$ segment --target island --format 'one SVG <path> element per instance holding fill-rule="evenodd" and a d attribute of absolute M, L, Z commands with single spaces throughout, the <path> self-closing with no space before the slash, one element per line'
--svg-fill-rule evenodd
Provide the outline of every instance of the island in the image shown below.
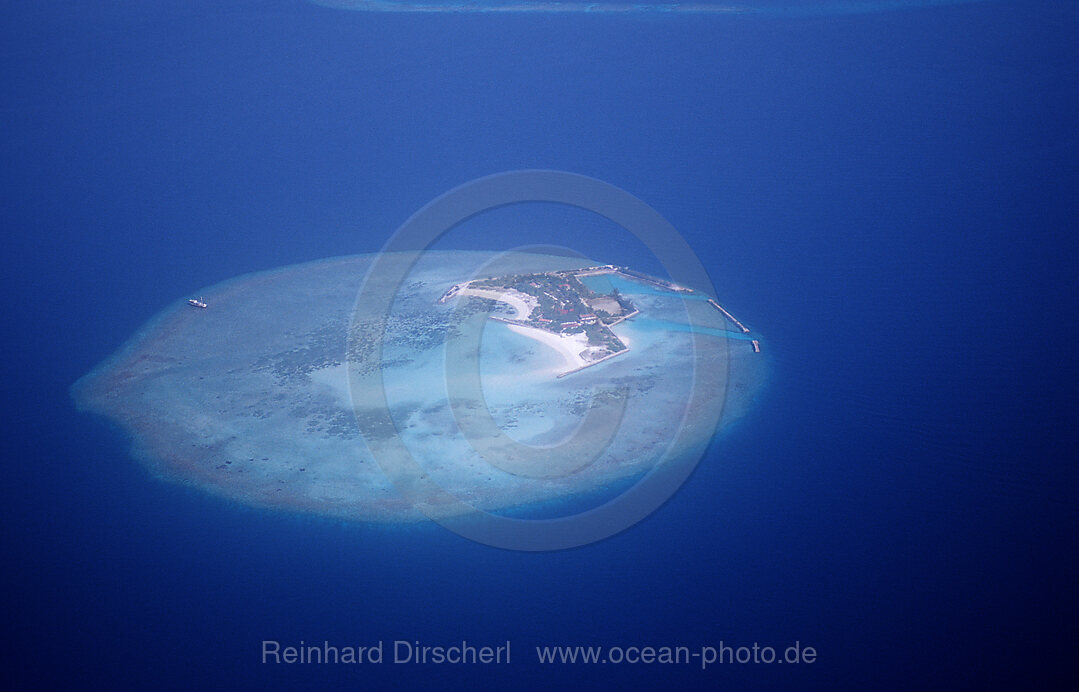
<path fill-rule="evenodd" d="M 491 315 L 491 319 L 506 323 L 512 330 L 552 347 L 563 354 L 570 369 L 557 375 L 562 377 L 623 354 L 630 350 L 624 339 L 613 333 L 612 327 L 639 314 L 632 301 L 614 288 L 610 293 L 602 294 L 588 287 L 581 279 L 588 276 L 615 274 L 668 291 L 692 293 L 690 289 L 622 267 L 603 265 L 570 270 L 526 273 L 479 279 L 453 285 L 439 299 L 439 304 L 466 297 L 503 303 L 514 311 L 511 316 Z"/>

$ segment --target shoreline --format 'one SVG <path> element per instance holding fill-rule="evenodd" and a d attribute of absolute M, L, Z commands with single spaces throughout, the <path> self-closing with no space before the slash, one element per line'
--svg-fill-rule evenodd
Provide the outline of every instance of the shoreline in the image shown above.
<path fill-rule="evenodd" d="M 579 354 L 588 348 L 587 340 L 574 337 L 562 337 L 548 331 L 509 322 L 503 322 L 510 330 L 548 346 L 561 354 L 569 372 L 591 365 L 593 361 L 587 361 Z"/>
<path fill-rule="evenodd" d="M 437 301 L 442 304 L 463 297 L 473 297 L 500 302 L 511 307 L 515 313 L 509 317 L 490 314 L 490 319 L 505 323 L 512 331 L 552 348 L 561 355 L 564 362 L 564 370 L 556 367 L 549 369 L 558 379 L 630 351 L 630 341 L 614 331 L 614 327 L 640 314 L 639 308 L 623 315 L 610 324 L 604 325 L 609 333 L 621 341 L 623 348 L 613 353 L 608 352 L 597 358 L 607 349 L 591 345 L 586 334 L 573 334 L 555 333 L 528 323 L 529 317 L 538 310 L 539 301 L 536 297 L 511 288 L 484 288 L 472 286 L 479 279 L 453 285 Z M 617 267 L 606 265 L 579 271 L 575 275 L 619 274 L 632 281 L 641 282 L 639 278 L 623 272 Z M 688 290 L 668 282 L 661 283 L 650 278 L 648 282 L 674 292 Z"/>
<path fill-rule="evenodd" d="M 564 358 L 566 369 L 552 368 L 556 378 L 562 378 L 626 353 L 631 350 L 629 340 L 619 336 L 626 348 L 594 360 L 585 359 L 580 354 L 590 348 L 586 336 L 582 334 L 565 337 L 537 328 L 523 325 L 502 319 L 498 319 L 513 331 L 555 349 Z"/>
<path fill-rule="evenodd" d="M 493 289 L 474 288 L 466 284 L 456 286 L 451 291 L 444 295 L 440 302 L 457 297 L 474 297 L 501 302 L 510 306 L 516 311 L 512 319 L 526 320 L 538 304 L 537 300 L 531 296 L 514 290 L 501 291 Z"/>

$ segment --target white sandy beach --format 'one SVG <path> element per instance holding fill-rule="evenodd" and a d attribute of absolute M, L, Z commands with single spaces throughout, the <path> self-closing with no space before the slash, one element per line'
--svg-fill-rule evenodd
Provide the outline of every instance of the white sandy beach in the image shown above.
<path fill-rule="evenodd" d="M 588 348 L 587 336 L 583 334 L 560 336 L 542 329 L 521 326 L 507 323 L 507 327 L 517 333 L 545 344 L 559 352 L 565 361 L 566 365 L 563 372 L 579 368 L 590 363 L 579 354 Z"/>
<path fill-rule="evenodd" d="M 512 319 L 527 320 L 533 310 L 538 304 L 538 300 L 534 297 L 518 291 L 476 288 L 466 285 L 457 291 L 455 296 L 470 296 L 499 301 L 507 304 L 514 308 L 516 312 Z"/>
<path fill-rule="evenodd" d="M 589 346 L 587 335 L 583 333 L 568 335 L 556 334 L 546 330 L 506 322 L 506 326 L 514 332 L 540 342 L 554 349 L 564 358 L 565 368 L 554 368 L 555 374 L 561 375 L 601 360 L 602 352 Z M 533 296 L 511 289 L 499 289 L 477 288 L 468 283 L 459 285 L 443 299 L 470 296 L 499 301 L 511 306 L 516 313 L 509 319 L 526 320 L 538 305 L 538 300 Z M 629 340 L 622 335 L 617 335 L 629 349 Z"/>

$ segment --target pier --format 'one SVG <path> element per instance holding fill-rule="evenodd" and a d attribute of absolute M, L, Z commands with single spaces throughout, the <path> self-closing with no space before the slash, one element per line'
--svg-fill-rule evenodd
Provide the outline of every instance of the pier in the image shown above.
<path fill-rule="evenodd" d="M 630 349 L 627 347 L 622 350 L 615 352 L 596 360 L 587 363 L 571 370 L 558 374 L 555 378 L 562 378 L 598 364 L 605 361 L 623 354 L 629 352 Z"/>
<path fill-rule="evenodd" d="M 624 321 L 632 318 L 639 314 L 640 311 L 636 309 L 632 312 L 622 316 L 616 320 L 606 325 L 608 327 L 612 327 Z"/>
<path fill-rule="evenodd" d="M 496 321 L 528 328 L 531 329 L 541 329 L 527 321 L 507 318 L 491 314 L 493 315 L 488 315 L 489 319 Z"/>
<path fill-rule="evenodd" d="M 745 334 L 749 334 L 751 331 L 713 299 L 709 298 L 708 302 L 712 305 L 741 330 Z"/>

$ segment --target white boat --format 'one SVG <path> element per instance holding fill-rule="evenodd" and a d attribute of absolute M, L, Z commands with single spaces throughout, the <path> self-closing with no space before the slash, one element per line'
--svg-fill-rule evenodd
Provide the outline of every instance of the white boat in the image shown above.
<path fill-rule="evenodd" d="M 199 299 L 190 299 L 187 301 L 189 305 L 199 308 L 204 309 L 209 306 L 203 301 L 201 295 Z"/>

